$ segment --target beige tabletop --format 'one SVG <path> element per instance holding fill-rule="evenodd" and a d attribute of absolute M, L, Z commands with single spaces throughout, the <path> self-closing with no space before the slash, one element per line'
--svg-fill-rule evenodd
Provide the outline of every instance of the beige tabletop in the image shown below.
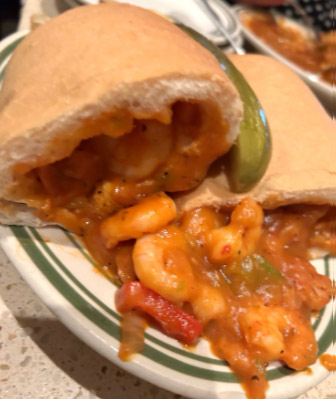
<path fill-rule="evenodd" d="M 0 399 L 97 399 L 184 399 L 184 397 L 163 390 L 127 373 L 96 353 L 77 338 L 60 323 L 20 277 L 18 273 L 0 248 Z M 31 14 L 42 13 L 52 17 L 70 8 L 64 0 L 26 0 L 22 13 L 18 30 L 29 29 Z M 298 399 L 336 399 L 336 375 L 329 377 L 319 385 Z"/>

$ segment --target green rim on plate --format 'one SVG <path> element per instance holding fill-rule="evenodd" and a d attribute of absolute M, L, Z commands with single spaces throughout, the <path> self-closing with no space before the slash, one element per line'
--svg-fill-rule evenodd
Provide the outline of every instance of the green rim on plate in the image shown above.
<path fill-rule="evenodd" d="M 38 230 L 31 228 L 12 226 L 10 230 L 33 264 L 68 303 L 98 328 L 119 342 L 120 337 L 119 326 L 120 316 L 113 308 L 108 306 L 84 285 L 64 263 L 53 248 L 52 243 L 47 242 Z M 153 335 L 149 329 L 146 333 L 146 346 L 141 355 L 154 362 L 185 376 L 191 376 L 204 380 L 226 383 L 237 383 L 237 379 L 227 366 L 227 363 L 211 356 L 202 355 L 185 350 L 168 342 Z M 320 335 L 318 339 L 319 354 L 325 352 L 332 343 L 334 330 L 332 317 L 328 320 L 324 320 L 326 309 L 325 307 L 313 323 L 314 330 L 321 329 Z M 62 232 L 67 245 L 75 249 L 91 265 L 96 266 L 94 261 L 83 247 L 78 238 L 63 229 L 55 227 L 55 231 Z M 0 83 L 6 68 L 6 62 L 13 51 L 24 37 L 14 39 L 0 51 Z M 267 372 L 267 380 L 274 381 L 296 373 L 285 366 L 271 367 Z M 331 262 L 330 258 L 324 258 L 324 273 L 329 276 L 331 272 Z M 111 292 L 116 289 L 113 280 L 105 272 L 105 276 L 111 283 Z M 323 329 L 320 328 L 322 319 L 324 322 Z M 217 369 L 211 369 L 210 365 L 217 366 Z"/>
<path fill-rule="evenodd" d="M 102 302 L 85 287 L 77 279 L 55 254 L 36 229 L 15 226 L 11 226 L 11 230 L 26 252 L 32 261 L 49 281 L 60 293 L 65 298 L 81 313 L 98 327 L 116 339 L 120 339 L 118 322 L 121 318 L 114 310 L 108 307 Z M 159 351 L 153 347 L 147 342 L 145 349 L 142 354 L 150 359 L 184 374 L 200 378 L 214 381 L 231 382 L 237 382 L 236 377 L 230 372 L 216 371 L 194 366 L 180 361 Z M 177 353 L 204 363 L 209 363 L 224 366 L 225 362 L 215 359 L 191 353 L 174 347 L 146 333 L 147 340 L 163 347 L 173 353 Z M 319 350 L 319 354 L 323 354 L 332 342 L 333 336 L 333 321 L 331 318 L 321 337 L 318 340 Z M 277 379 L 296 372 L 284 366 L 282 366 L 267 371 L 267 377 L 269 381 Z M 81 295 L 71 287 L 59 273 L 58 269 L 62 271 L 75 285 L 83 295 Z M 106 312 L 114 318 L 114 320 L 107 318 L 102 312 L 95 308 L 86 300 L 84 296 L 90 298 L 98 307 Z M 316 330 L 323 316 L 325 310 L 324 308 L 312 327 Z M 325 264 L 325 274 L 329 276 L 330 272 L 329 259 L 327 256 L 324 260 Z M 84 251 L 78 242 L 72 237 L 69 241 L 82 251 Z M 42 252 L 36 244 L 37 241 L 43 250 Z M 48 260 L 45 254 L 53 261 L 53 264 Z M 69 233 L 65 232 L 66 237 L 69 237 Z"/>

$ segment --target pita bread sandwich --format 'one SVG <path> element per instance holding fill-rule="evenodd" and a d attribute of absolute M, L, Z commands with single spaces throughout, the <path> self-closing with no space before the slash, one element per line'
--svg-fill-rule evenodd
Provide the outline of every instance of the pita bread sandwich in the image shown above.
<path fill-rule="evenodd" d="M 8 65 L 1 92 L 0 105 L 0 197 L 3 205 L 0 211 L 0 220 L 5 223 L 41 224 L 40 220 L 68 225 L 71 230 L 79 231 L 83 223 L 69 214 L 67 210 L 70 198 L 81 197 L 84 202 L 94 206 L 99 213 L 106 214 L 102 207 L 109 208 L 108 213 L 141 195 L 147 195 L 161 190 L 173 192 L 193 187 L 203 179 L 210 164 L 228 150 L 237 136 L 242 113 L 242 103 L 235 88 L 211 54 L 167 20 L 149 11 L 128 5 L 111 3 L 75 9 L 65 13 L 34 30 L 17 48 Z M 107 204 L 100 199 L 108 192 L 112 195 L 114 203 Z M 29 207 L 17 207 L 16 203 L 25 204 Z M 87 22 L 91 28 L 82 29 Z"/>
<path fill-rule="evenodd" d="M 38 28 L 20 44 L 10 61 L 0 96 L 0 174 L 1 222 L 41 226 L 49 223 L 58 224 L 81 235 L 97 263 L 118 278 L 121 286 L 116 295 L 116 307 L 122 313 L 120 359 L 127 360 L 143 347 L 145 324 L 151 321 L 167 335 L 187 345 L 193 345 L 202 337 L 208 341 L 214 354 L 227 362 L 240 379 L 249 399 L 264 399 L 268 385 L 265 370 L 270 361 L 279 360 L 294 370 L 302 370 L 316 361 L 318 350 L 310 320 L 311 314 L 323 308 L 333 295 L 330 278 L 318 273 L 308 260 L 314 248 L 332 254 L 335 244 L 334 225 L 336 190 L 335 137 L 333 123 L 308 88 L 288 69 L 272 59 L 256 55 L 232 56 L 232 60 L 257 94 L 268 119 L 273 139 L 273 154 L 267 173 L 254 188 L 243 195 L 231 192 L 223 159 L 213 162 L 228 151 L 237 138 L 243 114 L 243 105 L 237 91 L 216 60 L 209 52 L 164 18 L 136 7 L 111 3 L 79 8 L 66 13 Z"/>
<path fill-rule="evenodd" d="M 230 316 L 216 316 L 222 312 L 213 306 L 209 314 L 214 318 L 205 326 L 205 333 L 218 357 L 226 359 L 244 383 L 249 398 L 264 398 L 267 383 L 264 374 L 260 372 L 260 358 L 265 362 L 277 359 L 293 369 L 301 370 L 316 360 L 318 350 L 310 322 L 311 312 L 322 309 L 334 295 L 329 277 L 319 275 L 308 260 L 313 257 L 336 254 L 336 167 L 335 150 L 336 146 L 335 123 L 325 111 L 306 85 L 289 69 L 273 59 L 258 55 L 230 55 L 230 59 L 243 74 L 257 95 L 267 116 L 272 135 L 273 148 L 271 161 L 263 178 L 248 192 L 240 194 L 231 192 L 224 162 L 218 162 L 210 169 L 207 176 L 198 187 L 186 193 L 176 195 L 175 200 L 178 208 L 180 228 L 198 239 L 206 260 L 202 265 L 210 263 L 217 270 L 211 280 L 213 286 L 219 285 L 221 289 L 233 295 L 229 301 Z M 208 266 L 203 266 L 202 271 L 209 273 Z M 213 303 L 220 303 L 213 294 Z M 226 214 L 227 220 L 220 220 Z"/>
<path fill-rule="evenodd" d="M 336 146 L 335 121 L 331 119 L 313 95 L 307 86 L 284 66 L 272 59 L 257 55 L 250 55 L 243 57 L 232 55 L 231 59 L 248 81 L 259 99 L 267 117 L 272 134 L 273 148 L 272 157 L 266 173 L 262 179 L 250 192 L 239 195 L 231 192 L 225 173 L 219 173 L 215 171 L 194 191 L 188 195 L 184 195 L 180 202 L 180 206 L 182 210 L 207 204 L 215 206 L 234 205 L 242 198 L 248 195 L 255 199 L 265 208 L 273 208 L 288 204 L 301 203 L 324 204 L 334 205 L 336 201 L 336 167 L 335 150 Z M 263 68 L 268 72 L 261 75 Z"/>

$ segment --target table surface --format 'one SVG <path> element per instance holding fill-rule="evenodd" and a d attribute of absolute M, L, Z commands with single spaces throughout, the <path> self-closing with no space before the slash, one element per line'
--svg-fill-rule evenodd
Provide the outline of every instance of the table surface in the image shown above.
<path fill-rule="evenodd" d="M 76 337 L 60 323 L 26 284 L 0 248 L 0 398 L 13 399 L 94 399 L 98 398 L 105 399 L 185 399 L 184 397 L 169 392 L 152 385 L 124 371 L 95 352 Z M 18 27 L 19 30 L 29 29 L 31 14 L 41 13 L 53 17 L 70 8 L 64 0 L 26 0 Z M 299 399 L 336 399 L 336 377 L 331 375 L 319 385 L 300 397 Z"/>

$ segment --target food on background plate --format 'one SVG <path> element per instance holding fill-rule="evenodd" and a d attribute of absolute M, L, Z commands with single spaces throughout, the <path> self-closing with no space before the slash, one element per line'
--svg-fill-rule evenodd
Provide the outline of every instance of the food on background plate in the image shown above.
<path fill-rule="evenodd" d="M 211 163 L 228 150 L 237 137 L 242 114 L 242 105 L 238 93 L 213 56 L 172 24 L 151 12 L 129 6 L 112 3 L 75 9 L 38 28 L 23 41 L 10 61 L 0 96 L 0 173 L 2 206 L 0 213 L 2 222 L 35 225 L 57 223 L 81 235 L 99 265 L 117 277 L 121 286 L 116 295 L 116 306 L 123 315 L 120 356 L 124 361 L 143 348 L 146 323 L 153 323 L 166 334 L 187 345 L 194 345 L 201 336 L 208 340 L 215 354 L 228 362 L 242 382 L 249 398 L 263 399 L 267 388 L 265 369 L 269 361 L 280 360 L 293 369 L 301 370 L 316 361 L 317 345 L 310 323 L 311 312 L 320 310 L 331 298 L 331 281 L 325 276 L 319 275 L 307 259 L 314 246 L 331 254 L 334 247 L 332 203 L 336 200 L 335 163 L 333 149 L 335 145 L 332 122 L 303 83 L 285 67 L 266 57 L 249 56 L 231 57 L 258 95 L 269 119 L 274 138 L 274 153 L 265 177 L 247 194 L 235 194 L 230 191 L 225 169 L 221 163 L 203 180 Z M 56 55 L 52 48 L 54 43 L 63 43 Z M 270 72 L 260 76 L 260 69 Z"/>
<path fill-rule="evenodd" d="M 336 48 L 335 35 L 335 31 L 331 31 L 326 33 L 320 33 L 318 42 L 307 32 L 294 25 L 290 25 L 285 17 L 273 16 L 272 14 L 263 12 L 243 12 L 241 19 L 242 23 L 254 34 L 280 54 L 298 66 L 305 70 L 319 75 L 322 80 L 330 84 L 335 84 L 335 52 Z"/>

